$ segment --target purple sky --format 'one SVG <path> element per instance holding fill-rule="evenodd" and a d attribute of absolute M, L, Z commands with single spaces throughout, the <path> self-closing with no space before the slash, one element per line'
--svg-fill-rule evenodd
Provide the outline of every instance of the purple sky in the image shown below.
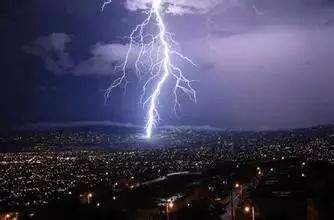
<path fill-rule="evenodd" d="M 272 129 L 310 126 L 319 124 L 334 123 L 334 45 L 334 1 L 328 0 L 166 0 L 165 15 L 168 30 L 175 33 L 181 51 L 195 61 L 199 66 L 195 69 L 184 66 L 188 78 L 198 80 L 194 84 L 198 92 L 198 104 L 181 97 L 182 105 L 179 117 L 175 117 L 170 108 L 168 85 L 163 92 L 161 106 L 162 125 L 175 124 L 210 125 L 223 128 L 236 129 Z M 7 4 L 9 16 L 1 24 L 6 42 L 1 55 L 6 58 L 1 61 L 6 73 L 1 76 L 1 98 L 5 106 L 1 109 L 2 120 L 9 124 L 53 121 L 112 121 L 138 124 L 142 124 L 145 113 L 137 104 L 137 97 L 140 93 L 133 82 L 126 96 L 120 89 L 114 93 L 110 104 L 104 105 L 103 92 L 113 77 L 112 68 L 124 58 L 128 42 L 121 37 L 128 35 L 132 28 L 143 19 L 143 10 L 147 9 L 149 0 L 115 0 L 101 13 L 99 3 L 86 0 L 60 1 L 56 4 L 52 1 L 35 0 L 35 2 L 18 5 Z"/>
<path fill-rule="evenodd" d="M 239 1 L 240 5 L 218 7 L 214 12 L 201 16 L 205 23 L 197 22 L 190 28 L 192 32 L 198 31 L 197 37 L 189 39 L 185 37 L 185 42 L 181 44 L 187 54 L 191 54 L 202 66 L 198 75 L 200 92 L 199 112 L 188 111 L 195 117 L 207 116 L 214 125 L 237 128 L 263 129 L 300 127 L 333 122 L 334 102 L 334 62 L 334 19 L 333 8 L 321 1 L 281 1 L 254 1 L 254 4 L 243 4 Z M 188 30 L 181 36 L 189 36 L 189 30 Z M 191 105 L 191 109 L 197 108 Z M 209 105 L 215 107 L 209 109 Z M 203 33 L 206 27 L 207 32 Z"/>

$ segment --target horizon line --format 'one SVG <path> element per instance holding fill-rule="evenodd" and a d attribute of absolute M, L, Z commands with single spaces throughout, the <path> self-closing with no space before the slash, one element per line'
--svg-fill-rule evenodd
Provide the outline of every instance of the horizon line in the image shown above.
<path fill-rule="evenodd" d="M 83 127 L 88 126 L 114 126 L 130 128 L 144 129 L 144 126 L 128 122 L 129 123 L 123 123 L 106 120 L 104 121 L 79 121 L 57 122 L 44 122 L 28 123 L 20 126 L 16 126 L 14 130 L 39 130 L 57 128 Z M 166 125 L 158 126 L 157 129 L 192 129 L 201 130 L 224 131 L 252 131 L 256 132 L 267 131 L 277 131 L 292 130 L 312 128 L 317 127 L 334 125 L 334 124 L 328 123 L 326 124 L 321 124 L 305 126 L 286 128 L 261 128 L 255 129 L 257 128 L 249 129 L 241 128 L 237 129 L 227 128 L 222 128 L 210 125 L 191 125 L 187 124 L 181 125 Z"/>

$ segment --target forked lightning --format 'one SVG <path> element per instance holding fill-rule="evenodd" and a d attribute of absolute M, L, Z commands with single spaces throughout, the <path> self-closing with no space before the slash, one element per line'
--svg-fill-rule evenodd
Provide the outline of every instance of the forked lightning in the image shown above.
<path fill-rule="evenodd" d="M 177 45 L 173 38 L 173 34 L 167 31 L 163 16 L 164 6 L 164 0 L 152 0 L 149 10 L 145 11 L 147 15 L 144 21 L 133 29 L 129 37 L 129 46 L 123 62 L 114 69 L 120 75 L 114 80 L 106 91 L 106 97 L 108 97 L 113 89 L 122 85 L 126 86 L 128 81 L 128 75 L 127 71 L 134 68 L 140 81 L 144 80 L 140 102 L 147 111 L 145 131 L 145 138 L 152 138 L 153 131 L 160 119 L 158 108 L 159 106 L 159 98 L 163 87 L 168 80 L 173 80 L 174 84 L 172 91 L 174 98 L 174 112 L 180 106 L 178 97 L 180 91 L 185 93 L 192 100 L 196 103 L 196 92 L 191 85 L 191 81 L 184 76 L 182 69 L 173 62 L 173 60 L 182 60 L 196 66 L 191 60 L 174 49 Z M 102 9 L 108 4 L 112 2 L 109 0 L 103 4 Z"/>

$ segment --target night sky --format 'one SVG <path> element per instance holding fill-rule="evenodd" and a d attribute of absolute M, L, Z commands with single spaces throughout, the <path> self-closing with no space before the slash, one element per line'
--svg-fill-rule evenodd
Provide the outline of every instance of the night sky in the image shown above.
<path fill-rule="evenodd" d="M 181 96 L 182 106 L 177 118 L 172 111 L 168 89 L 163 90 L 160 104 L 162 125 L 207 125 L 230 129 L 271 129 L 303 127 L 334 122 L 334 1 L 330 0 L 166 0 L 165 19 L 168 30 L 175 33 L 181 51 L 198 64 L 197 68 L 184 67 L 187 77 L 197 81 L 193 83 L 198 93 L 198 104 L 193 103 Z M 1 128 L 41 122 L 60 122 L 65 123 L 95 121 L 109 121 L 144 125 L 145 112 L 138 103 L 140 90 L 134 73 L 126 93 L 120 88 L 113 91 L 109 100 L 105 104 L 104 91 L 115 77 L 112 68 L 124 58 L 128 40 L 124 37 L 128 35 L 133 27 L 144 19 L 148 0 L 114 0 L 101 12 L 102 0 L 2 0 L 0 4 L 1 58 L 0 98 L 1 102 L 0 115 Z"/>

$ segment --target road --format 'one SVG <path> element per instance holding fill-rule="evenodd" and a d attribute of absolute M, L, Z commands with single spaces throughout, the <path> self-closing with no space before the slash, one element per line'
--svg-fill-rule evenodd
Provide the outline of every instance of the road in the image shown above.
<path fill-rule="evenodd" d="M 236 189 L 234 189 L 233 192 L 233 209 L 234 215 L 235 217 L 235 212 L 238 205 L 240 201 L 240 190 Z M 222 220 L 232 220 L 232 206 L 231 208 L 232 204 L 231 199 L 230 197 L 229 203 L 226 208 L 226 211 L 221 217 Z"/>

